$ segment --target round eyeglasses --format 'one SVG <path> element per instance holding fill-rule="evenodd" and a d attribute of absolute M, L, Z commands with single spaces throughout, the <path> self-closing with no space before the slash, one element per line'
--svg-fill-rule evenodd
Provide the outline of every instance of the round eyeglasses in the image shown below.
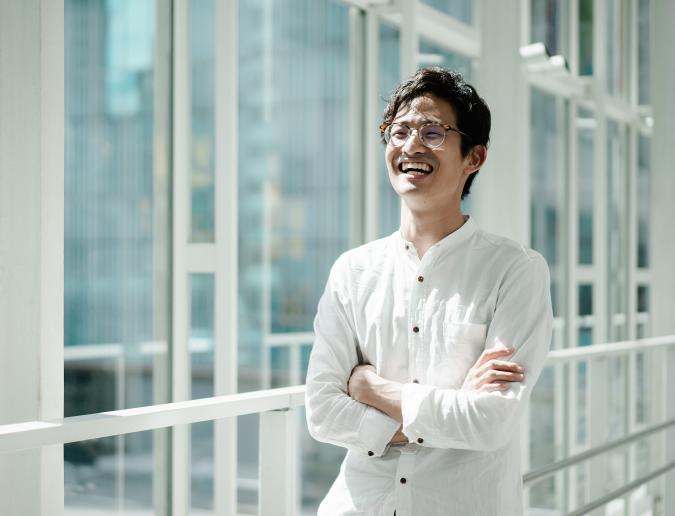
<path fill-rule="evenodd" d="M 439 147 L 444 143 L 446 132 L 452 131 L 470 138 L 467 134 L 446 124 L 430 123 L 422 125 L 419 129 L 414 128 L 401 124 L 396 123 L 389 125 L 383 124 L 380 127 L 385 143 L 390 144 L 395 147 L 402 147 L 415 130 L 422 144 L 429 148 L 434 149 Z"/>

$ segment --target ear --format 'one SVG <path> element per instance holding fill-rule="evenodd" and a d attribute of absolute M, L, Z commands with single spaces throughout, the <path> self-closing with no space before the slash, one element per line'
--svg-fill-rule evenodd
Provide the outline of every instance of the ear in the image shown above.
<path fill-rule="evenodd" d="M 465 158 L 464 174 L 470 175 L 475 172 L 481 168 L 485 162 L 487 158 L 487 150 L 486 146 L 482 145 L 474 145 Z"/>

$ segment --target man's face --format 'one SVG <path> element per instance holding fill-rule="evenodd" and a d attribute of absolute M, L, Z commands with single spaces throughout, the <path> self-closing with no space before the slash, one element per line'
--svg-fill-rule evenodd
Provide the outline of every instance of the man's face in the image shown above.
<path fill-rule="evenodd" d="M 391 143 L 386 146 L 385 156 L 390 182 L 397 193 L 411 209 L 423 210 L 436 209 L 446 212 L 451 207 L 459 208 L 463 186 L 468 176 L 477 170 L 484 160 L 480 155 L 484 150 L 479 146 L 473 148 L 479 151 L 471 151 L 464 159 L 460 152 L 461 135 L 454 131 L 448 131 L 441 146 L 433 149 L 426 147 L 420 140 L 416 130 L 401 147 L 394 147 Z M 403 106 L 395 116 L 393 122 L 417 129 L 430 122 L 444 124 L 457 128 L 455 111 L 449 103 L 434 96 L 430 95 L 416 98 L 409 106 Z M 424 173 L 414 172 L 411 168 L 423 169 Z"/>

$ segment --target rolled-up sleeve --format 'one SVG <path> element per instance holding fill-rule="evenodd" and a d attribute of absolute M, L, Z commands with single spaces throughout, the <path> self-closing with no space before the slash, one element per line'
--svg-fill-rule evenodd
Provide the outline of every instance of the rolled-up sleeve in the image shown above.
<path fill-rule="evenodd" d="M 429 385 L 409 383 L 403 386 L 401 403 L 404 434 L 413 442 L 422 439 L 426 446 L 487 451 L 500 448 L 508 443 L 513 437 L 532 390 L 541 373 L 550 345 L 552 326 L 552 312 L 550 294 L 550 280 L 548 267 L 542 256 L 530 250 L 527 256 L 514 264 L 505 275 L 501 284 L 493 316 L 489 326 L 486 341 L 486 349 L 501 346 L 515 348 L 514 354 L 508 359 L 518 363 L 525 368 L 525 380 L 513 383 L 508 390 L 500 392 L 481 392 L 457 389 L 442 389 Z"/>
<path fill-rule="evenodd" d="M 319 302 L 317 314 L 314 323 L 315 339 L 309 362 L 306 385 L 306 415 L 309 432 L 316 440 L 332 444 L 372 456 L 380 456 L 386 452 L 390 441 L 401 424 L 378 410 L 354 400 L 347 393 L 347 385 L 352 369 L 358 364 L 357 341 L 347 308 L 348 301 L 342 289 L 347 279 L 348 265 L 344 254 L 333 266 L 324 292 Z"/>

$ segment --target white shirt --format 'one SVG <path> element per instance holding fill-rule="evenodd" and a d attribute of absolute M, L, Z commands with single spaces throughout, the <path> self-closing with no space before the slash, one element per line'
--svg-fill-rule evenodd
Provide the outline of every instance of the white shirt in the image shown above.
<path fill-rule="evenodd" d="M 463 226 L 431 247 L 420 260 L 412 243 L 403 239 L 399 232 L 346 252 L 333 265 L 315 320 L 315 339 L 307 375 L 306 410 L 309 432 L 315 439 L 349 449 L 336 480 L 320 506 L 318 516 L 393 516 L 449 516 L 507 516 L 523 514 L 519 428 L 531 391 L 541 372 L 551 340 L 552 315 L 547 264 L 541 255 L 507 239 L 483 232 L 470 217 Z M 347 394 L 347 382 L 353 367 L 359 363 L 359 353 L 382 377 L 404 383 L 401 402 L 404 431 L 411 444 L 388 446 L 400 423 L 376 409 L 353 400 Z M 525 367 L 525 380 L 502 392 L 485 393 L 460 389 L 466 374 L 484 349 L 500 346 L 516 348 L 510 359 Z"/>

